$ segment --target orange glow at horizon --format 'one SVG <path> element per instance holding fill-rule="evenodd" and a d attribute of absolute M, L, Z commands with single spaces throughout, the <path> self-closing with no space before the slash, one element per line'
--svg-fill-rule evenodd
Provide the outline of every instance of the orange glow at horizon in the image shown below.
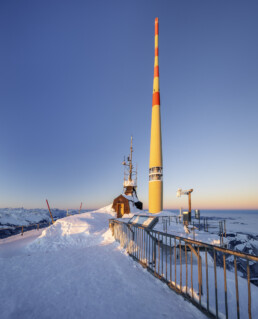
<path fill-rule="evenodd" d="M 223 195 L 218 197 L 210 196 L 202 198 L 198 195 L 194 196 L 194 192 L 192 195 L 192 209 L 214 209 L 212 210 L 221 209 L 226 209 L 239 210 L 237 209 L 246 210 L 258 210 L 258 200 L 257 196 L 252 195 L 248 196 L 239 196 L 233 195 L 235 196 L 229 196 L 232 194 Z M 178 198 L 170 199 L 169 201 L 165 201 L 164 209 L 168 209 L 172 207 L 178 209 L 181 207 L 186 210 L 188 207 L 188 199 L 186 195 L 182 198 Z"/>

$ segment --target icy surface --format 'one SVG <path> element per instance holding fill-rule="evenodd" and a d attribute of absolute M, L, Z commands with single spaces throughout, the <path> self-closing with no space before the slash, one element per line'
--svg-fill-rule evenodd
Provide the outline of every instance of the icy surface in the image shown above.
<path fill-rule="evenodd" d="M 199 310 L 169 289 L 166 285 L 156 279 L 129 257 L 114 241 L 108 228 L 108 219 L 114 216 L 110 206 L 100 210 L 68 217 L 58 221 L 53 225 L 41 232 L 36 230 L 26 232 L 23 236 L 17 235 L 0 240 L 0 296 L 1 319 L 10 318 L 131 318 L 185 318 L 206 318 Z"/>

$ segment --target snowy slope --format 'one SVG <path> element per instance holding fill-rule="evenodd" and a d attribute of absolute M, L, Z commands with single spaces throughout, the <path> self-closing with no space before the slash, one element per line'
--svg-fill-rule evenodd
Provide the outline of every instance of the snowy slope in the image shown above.
<path fill-rule="evenodd" d="M 0 225 L 9 226 L 30 225 L 28 224 L 38 223 L 42 221 L 51 221 L 49 213 L 47 210 L 29 210 L 21 208 L 11 209 L 5 208 L 7 209 L 1 209 L 0 212 Z"/>
<path fill-rule="evenodd" d="M 108 219 L 113 217 L 110 206 L 100 210 L 69 217 L 60 220 L 42 232 L 37 230 L 26 232 L 23 237 L 17 235 L 0 241 L 0 296 L 1 319 L 10 318 L 147 318 L 204 318 L 205 316 L 191 304 L 170 290 L 167 286 L 156 279 L 128 256 L 114 241 L 108 228 Z"/>
<path fill-rule="evenodd" d="M 35 209 L 13 208 L 3 208 L 1 209 L 0 210 L 0 227 L 13 226 L 27 225 L 36 224 L 42 222 L 51 222 L 51 218 L 48 210 L 46 209 Z M 62 218 L 66 216 L 67 212 L 68 211 L 56 209 L 52 209 L 51 211 L 54 219 Z M 74 211 L 69 211 L 69 214 L 74 214 L 78 212 L 73 210 Z"/>

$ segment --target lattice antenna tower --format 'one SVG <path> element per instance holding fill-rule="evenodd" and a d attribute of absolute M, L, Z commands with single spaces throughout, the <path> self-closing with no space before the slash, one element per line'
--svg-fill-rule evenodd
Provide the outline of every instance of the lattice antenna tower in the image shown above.
<path fill-rule="evenodd" d="M 122 165 L 124 165 L 124 179 L 123 186 L 125 190 L 129 187 L 134 187 L 136 191 L 137 185 L 137 167 L 138 166 L 134 167 L 132 159 L 133 147 L 132 143 L 133 141 L 133 137 L 131 136 L 130 154 L 127 158 L 127 161 L 124 157 L 124 162 L 123 160 Z"/>

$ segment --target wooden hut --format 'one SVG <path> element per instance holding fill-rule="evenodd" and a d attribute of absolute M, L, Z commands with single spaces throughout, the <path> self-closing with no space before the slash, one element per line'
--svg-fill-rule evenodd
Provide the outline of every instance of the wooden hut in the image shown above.
<path fill-rule="evenodd" d="M 132 196 L 132 200 L 127 197 L 131 197 L 129 196 L 125 196 L 122 194 L 120 195 L 114 199 L 112 207 L 116 212 L 117 214 L 117 218 L 121 218 L 124 214 L 130 214 L 131 210 L 130 209 L 130 201 L 136 208 L 141 209 L 142 209 L 142 202 L 139 201 L 135 202 Z"/>
<path fill-rule="evenodd" d="M 121 218 L 124 214 L 128 214 L 130 213 L 130 209 L 129 200 L 126 198 L 121 194 L 116 198 L 114 199 L 112 208 L 116 211 L 117 215 L 117 218 Z"/>

